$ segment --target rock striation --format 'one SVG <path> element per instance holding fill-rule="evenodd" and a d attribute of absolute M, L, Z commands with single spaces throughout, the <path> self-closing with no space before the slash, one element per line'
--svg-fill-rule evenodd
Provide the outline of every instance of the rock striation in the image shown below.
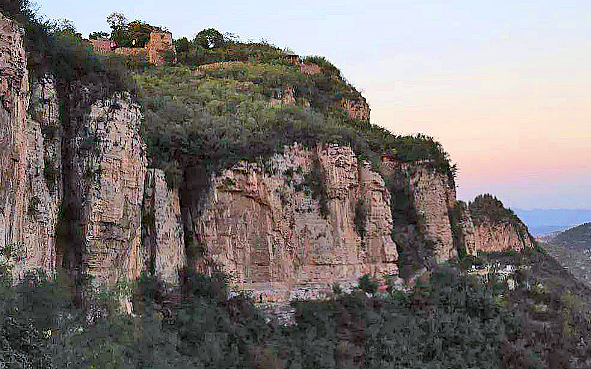
<path fill-rule="evenodd" d="M 34 269 L 78 279 L 89 276 L 95 285 L 113 286 L 117 281 L 136 279 L 144 269 L 155 273 L 171 284 L 178 283 L 178 269 L 189 265 L 203 272 L 223 271 L 229 274 L 233 285 L 270 301 L 325 297 L 335 281 L 344 287 L 355 285 L 358 278 L 366 273 L 378 278 L 403 276 L 411 279 L 416 272 L 454 257 L 464 248 L 467 254 L 535 247 L 526 227 L 496 199 L 484 196 L 470 206 L 456 200 L 454 179 L 427 162 L 400 163 L 386 159 L 378 170 L 355 155 L 352 148 L 324 143 L 309 147 L 294 144 L 270 157 L 253 162 L 241 162 L 228 169 L 215 171 L 198 163 L 184 163 L 181 190 L 168 188 L 163 170 L 149 169 L 145 146 L 140 135 L 141 110 L 128 93 L 120 92 L 107 96 L 95 94 L 102 87 L 74 81 L 65 85 L 46 73 L 29 80 L 22 28 L 0 15 L 0 263 L 9 265 L 18 277 Z M 368 120 L 370 111 L 364 99 L 342 100 L 342 106 L 353 119 Z M 269 102 L 276 104 L 295 104 L 295 89 L 284 87 Z M 316 68 L 308 66 L 305 72 L 316 73 Z"/>
<path fill-rule="evenodd" d="M 265 299 L 284 299 L 301 287 L 306 288 L 321 284 L 325 289 L 327 284 L 337 281 L 351 281 L 366 273 L 378 276 L 397 275 L 397 256 L 396 246 L 390 236 L 392 221 L 390 210 L 390 197 L 379 174 L 371 171 L 367 165 L 361 164 L 350 148 L 333 145 L 321 146 L 310 149 L 295 144 L 264 163 L 250 163 L 242 162 L 218 175 L 212 176 L 209 188 L 199 200 L 189 205 L 192 231 L 202 257 L 212 265 L 230 273 L 234 282 L 244 288 L 255 290 L 265 295 Z"/>
<path fill-rule="evenodd" d="M 143 246 L 144 254 L 144 265 L 169 283 L 174 284 L 178 283 L 178 272 L 186 263 L 183 226 L 181 219 L 179 194 L 177 189 L 168 189 L 163 170 L 157 169 L 149 169 L 146 174 L 142 213 Z"/>
<path fill-rule="evenodd" d="M 530 234 L 526 226 L 511 210 L 504 207 L 501 201 L 489 194 L 478 195 L 469 205 L 468 208 L 474 227 L 474 251 L 493 252 L 503 251 L 507 249 L 518 251 L 528 248 L 532 248 L 536 245 L 534 238 Z"/>
<path fill-rule="evenodd" d="M 479 224 L 474 227 L 475 250 L 486 252 L 499 252 L 509 249 L 519 251 L 528 248 L 534 248 L 535 241 L 528 231 L 526 225 L 515 225 L 510 223 L 500 222 L 495 223 L 491 222 L 487 222 Z"/>
<path fill-rule="evenodd" d="M 110 99 L 98 100 L 90 106 L 89 113 L 83 116 L 80 121 L 70 122 L 70 127 L 76 127 L 79 131 L 69 136 L 68 146 L 71 151 L 71 167 L 67 188 L 72 193 L 68 200 L 78 201 L 69 208 L 78 208 L 77 219 L 70 219 L 75 225 L 79 243 L 75 243 L 82 258 L 82 266 L 85 272 L 95 277 L 96 282 L 114 282 L 120 278 L 133 279 L 138 277 L 143 267 L 141 233 L 141 210 L 146 172 L 145 146 L 139 134 L 139 128 L 141 117 L 139 106 L 131 103 L 130 98 L 124 94 L 117 94 Z"/>
<path fill-rule="evenodd" d="M 59 133 L 59 111 L 53 79 L 45 76 L 29 84 L 26 55 L 23 45 L 23 30 L 14 22 L 0 15 L 0 74 L 1 78 L 0 95 L 1 104 L 0 111 L 0 249 L 5 262 L 11 265 L 18 276 L 22 276 L 27 270 L 41 269 L 49 273 L 55 269 L 55 230 L 61 198 L 60 182 L 61 150 L 61 141 Z"/>
<path fill-rule="evenodd" d="M 401 163 L 394 161 L 387 161 L 382 164 L 385 168 L 385 175 L 390 184 L 389 188 L 394 200 L 392 209 L 395 222 L 393 232 L 395 240 L 404 255 L 403 266 L 403 273 L 404 277 L 410 277 L 415 270 L 420 270 L 425 267 L 429 268 L 434 264 L 457 256 L 457 248 L 455 247 L 450 214 L 456 202 L 455 184 L 449 176 L 434 169 L 430 163 Z"/>
<path fill-rule="evenodd" d="M 364 98 L 360 98 L 358 99 L 344 99 L 341 101 L 341 105 L 348 114 L 351 119 L 362 120 L 370 120 L 370 108 Z"/>

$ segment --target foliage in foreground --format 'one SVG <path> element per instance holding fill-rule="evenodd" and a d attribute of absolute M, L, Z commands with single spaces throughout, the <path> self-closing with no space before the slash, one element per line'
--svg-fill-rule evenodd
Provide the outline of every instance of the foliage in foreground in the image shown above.
<path fill-rule="evenodd" d="M 30 277 L 14 288 L 2 283 L 0 307 L 0 359 L 10 368 L 32 367 L 79 368 L 200 368 L 213 367 L 236 368 L 351 368 L 579 368 L 591 352 L 588 343 L 591 330 L 582 298 L 583 289 L 566 274 L 553 272 L 547 256 L 532 252 L 526 256 L 516 253 L 487 256 L 497 261 L 534 262 L 530 274 L 524 272 L 518 276 L 520 288 L 509 292 L 505 284 L 494 278 L 484 282 L 458 275 L 453 269 L 440 267 L 426 284 L 418 282 L 409 292 L 395 291 L 369 298 L 361 290 L 326 301 L 302 301 L 294 303 L 296 325 L 284 327 L 270 321 L 245 297 L 228 298 L 223 276 L 203 276 L 186 269 L 182 275 L 183 286 L 179 289 L 168 289 L 158 278 L 146 276 L 136 282 L 133 297 L 136 316 L 116 315 L 92 325 L 86 325 L 84 312 L 74 306 L 74 298 L 54 284 Z"/>

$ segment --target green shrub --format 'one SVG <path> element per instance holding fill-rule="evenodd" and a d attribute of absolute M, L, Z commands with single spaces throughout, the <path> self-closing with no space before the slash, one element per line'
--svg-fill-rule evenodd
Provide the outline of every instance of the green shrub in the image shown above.
<path fill-rule="evenodd" d="M 358 284 L 358 288 L 359 288 L 365 292 L 372 294 L 376 294 L 374 293 L 377 292 L 378 286 L 378 282 L 369 275 L 367 274 L 366 274 L 359 278 Z"/>
<path fill-rule="evenodd" d="M 360 198 L 355 205 L 355 211 L 354 222 L 355 228 L 357 232 L 362 239 L 365 237 L 365 225 L 367 218 L 366 210 L 363 199 Z"/>

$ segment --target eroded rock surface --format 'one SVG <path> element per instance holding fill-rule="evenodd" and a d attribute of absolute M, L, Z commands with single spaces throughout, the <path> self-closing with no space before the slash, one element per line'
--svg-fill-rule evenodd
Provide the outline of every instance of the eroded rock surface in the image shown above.
<path fill-rule="evenodd" d="M 60 177 L 61 161 L 61 136 L 59 130 L 59 113 L 55 88 L 53 81 L 50 77 L 43 77 L 33 83 L 32 92 L 29 84 L 26 55 L 23 45 L 23 30 L 14 22 L 0 15 L 0 74 L 1 78 L 0 95 L 1 104 L 0 109 L 0 250 L 6 251 L 1 253 L 14 268 L 16 275 L 22 276 L 27 270 L 41 269 L 48 273 L 52 272 L 55 266 L 55 229 L 61 197 Z"/>
<path fill-rule="evenodd" d="M 132 103 L 126 94 L 116 94 L 112 99 L 99 100 L 90 105 L 89 112 L 77 117 L 72 114 L 69 125 L 66 159 L 67 169 L 65 206 L 70 238 L 63 241 L 66 263 L 70 271 L 85 273 L 93 277 L 96 284 L 113 283 L 119 279 L 136 279 L 144 267 L 141 231 L 141 214 L 146 168 L 145 146 L 138 132 L 141 116 L 139 106 Z"/>
<path fill-rule="evenodd" d="M 428 162 L 411 164 L 394 162 L 387 162 L 383 164 L 386 169 L 386 175 L 390 182 L 394 204 L 393 213 L 395 219 L 394 230 L 395 240 L 403 251 L 404 257 L 403 263 L 405 267 L 404 277 L 410 277 L 415 271 L 425 267 L 429 268 L 434 264 L 457 256 L 457 249 L 454 243 L 450 215 L 456 200 L 455 185 L 448 175 L 435 170 Z"/>
<path fill-rule="evenodd" d="M 168 188 L 163 171 L 159 169 L 149 169 L 146 175 L 144 196 L 142 225 L 144 234 L 143 240 L 144 264 L 167 282 L 174 284 L 178 283 L 178 272 L 186 263 L 183 227 L 181 220 L 180 203 L 178 190 Z"/>
<path fill-rule="evenodd" d="M 534 248 L 533 239 L 524 225 L 515 225 L 508 223 L 483 223 L 474 226 L 475 232 L 475 250 L 486 252 L 499 252 L 508 249 L 516 251 L 520 251 L 526 248 Z"/>
<path fill-rule="evenodd" d="M 343 99 L 341 103 L 343 108 L 348 114 L 350 118 L 360 120 L 370 120 L 370 108 L 364 98 L 359 99 Z"/>
<path fill-rule="evenodd" d="M 372 172 L 366 165 L 359 168 L 358 159 L 349 147 L 330 146 L 307 149 L 296 144 L 264 163 L 256 164 L 243 162 L 212 178 L 209 191 L 190 209 L 195 234 L 203 257 L 231 274 L 234 282 L 248 289 L 269 292 L 268 299 L 286 299 L 294 290 L 320 284 L 325 287 L 335 281 L 351 281 L 366 273 L 377 275 L 397 275 L 397 257 L 396 246 L 390 237 L 392 222 L 390 211 L 390 197 L 379 174 Z M 355 223 L 356 207 L 363 205 L 365 216 L 356 223 L 364 228 L 363 237 Z"/>

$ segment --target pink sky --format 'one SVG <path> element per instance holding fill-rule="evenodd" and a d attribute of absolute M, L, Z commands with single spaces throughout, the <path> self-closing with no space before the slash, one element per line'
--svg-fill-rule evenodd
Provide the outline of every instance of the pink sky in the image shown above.
<path fill-rule="evenodd" d="M 323 55 L 340 68 L 345 76 L 366 96 L 372 108 L 372 121 L 398 133 L 425 133 L 440 140 L 460 170 L 457 182 L 459 197 L 467 201 L 479 193 L 492 192 L 509 206 L 525 208 L 591 208 L 591 8 L 589 0 L 524 0 L 502 1 L 444 0 L 304 0 L 278 3 L 270 0 L 199 2 L 184 0 L 169 0 L 164 8 L 161 1 L 106 0 L 99 2 L 81 2 L 77 0 L 43 0 L 39 10 L 49 18 L 65 18 L 73 20 L 83 34 L 108 29 L 105 19 L 113 11 L 123 12 L 130 20 L 141 19 L 153 24 L 167 26 L 175 38 L 192 37 L 202 29 L 211 27 L 239 35 L 242 40 L 266 40 L 280 47 L 289 47 L 301 55 Z"/>

